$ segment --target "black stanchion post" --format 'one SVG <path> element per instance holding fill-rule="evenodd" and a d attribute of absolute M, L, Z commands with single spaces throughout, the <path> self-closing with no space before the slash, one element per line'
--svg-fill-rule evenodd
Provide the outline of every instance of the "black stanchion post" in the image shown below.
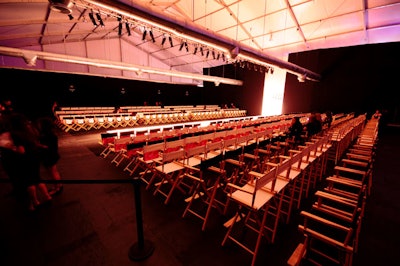
<path fill-rule="evenodd" d="M 134 192 L 136 212 L 137 228 L 138 241 L 131 246 L 129 250 L 129 258 L 134 261 L 138 261 L 143 260 L 151 256 L 155 248 L 152 242 L 144 239 L 143 229 L 142 212 L 141 204 L 140 187 L 140 177 L 134 177 L 133 180 L 134 188 Z"/>

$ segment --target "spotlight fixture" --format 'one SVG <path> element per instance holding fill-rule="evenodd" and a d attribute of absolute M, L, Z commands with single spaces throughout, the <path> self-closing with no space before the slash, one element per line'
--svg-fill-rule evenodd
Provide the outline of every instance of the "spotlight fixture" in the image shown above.
<path fill-rule="evenodd" d="M 68 14 L 69 20 L 73 20 L 75 18 L 71 15 L 73 14 Z"/>
<path fill-rule="evenodd" d="M 202 45 L 200 48 L 201 55 L 204 56 L 204 53 Z"/>
<path fill-rule="evenodd" d="M 49 0 L 51 10 L 61 13 L 66 14 L 71 14 L 73 5 L 74 3 L 69 0 Z"/>
<path fill-rule="evenodd" d="M 217 56 L 217 60 L 221 59 L 220 58 L 220 53 L 218 53 Z"/>
<path fill-rule="evenodd" d="M 189 52 L 189 50 L 187 42 L 185 40 L 185 46 L 186 52 Z"/>
<path fill-rule="evenodd" d="M 145 39 L 147 34 L 147 30 L 145 28 L 143 32 L 142 38 L 143 42 Z"/>
<path fill-rule="evenodd" d="M 131 36 L 130 26 L 128 22 L 126 22 L 125 25 L 128 35 L 129 36 Z"/>
<path fill-rule="evenodd" d="M 180 51 L 183 49 L 184 43 L 182 40 L 179 50 Z"/>
<path fill-rule="evenodd" d="M 206 54 L 206 57 L 207 59 L 210 53 L 209 49 Z"/>
<path fill-rule="evenodd" d="M 225 63 L 225 56 L 222 52 L 222 59 Z"/>
<path fill-rule="evenodd" d="M 122 18 L 120 17 L 118 17 L 117 20 L 119 21 L 118 30 L 118 35 L 121 36 L 122 34 L 122 20 L 121 22 Z"/>
<path fill-rule="evenodd" d="M 98 25 L 96 21 L 92 12 L 90 12 L 89 15 L 89 17 L 91 21 L 92 22 L 94 27 L 97 27 Z"/>
<path fill-rule="evenodd" d="M 170 45 L 172 48 L 173 46 L 173 41 L 171 36 L 168 37 Z"/>
<path fill-rule="evenodd" d="M 104 27 L 105 26 L 102 20 L 100 13 L 96 13 L 96 15 L 97 19 L 102 27 Z"/>
<path fill-rule="evenodd" d="M 216 51 L 212 51 L 212 56 L 214 60 L 216 59 L 215 52 Z"/>
<path fill-rule="evenodd" d="M 166 38 L 165 34 L 163 34 L 163 38 L 161 44 L 163 46 L 166 40 Z"/>
<path fill-rule="evenodd" d="M 193 54 L 196 55 L 198 49 L 197 45 L 194 49 L 194 50 Z"/>
<path fill-rule="evenodd" d="M 149 34 L 151 38 L 153 43 L 155 42 L 155 40 L 152 30 L 149 30 Z"/>

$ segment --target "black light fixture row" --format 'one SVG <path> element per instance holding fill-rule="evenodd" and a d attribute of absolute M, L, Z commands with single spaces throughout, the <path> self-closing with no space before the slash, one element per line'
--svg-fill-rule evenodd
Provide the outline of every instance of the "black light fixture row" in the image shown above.
<path fill-rule="evenodd" d="M 100 13 L 93 13 L 93 10 L 91 10 L 90 14 L 89 12 L 89 17 L 94 27 L 98 27 L 100 25 L 102 27 L 104 27 L 105 26 Z M 69 17 L 70 19 L 70 20 L 74 18 Z M 97 18 L 97 22 L 96 20 Z"/>
<path fill-rule="evenodd" d="M 206 56 L 207 60 L 211 55 L 213 60 L 218 60 L 222 59 L 225 63 L 226 59 L 224 53 L 219 52 L 197 44 L 190 44 L 190 46 L 194 46 L 193 54 L 196 55 L 200 50 L 201 56 Z M 142 37 L 142 41 L 146 41 L 150 37 L 151 42 L 155 43 L 156 41 L 152 28 L 145 26 L 147 25 L 139 24 L 143 29 Z M 173 39 L 171 35 L 167 33 L 163 33 L 161 43 L 163 47 L 168 40 L 170 47 L 174 47 Z M 184 47 L 186 52 L 190 52 L 189 43 L 185 40 L 182 40 L 179 46 L 179 51 L 182 51 Z M 121 15 L 117 18 L 119 22 L 118 33 L 120 37 L 122 34 L 122 19 Z M 125 22 L 126 30 L 129 36 L 131 36 L 130 26 L 131 24 L 129 21 Z"/>
<path fill-rule="evenodd" d="M 141 23 L 137 23 L 137 21 L 133 22 L 133 23 L 129 21 L 124 19 L 120 14 L 115 14 L 117 18 L 118 22 L 118 35 L 122 37 L 123 24 L 125 24 L 125 28 L 128 36 L 131 36 L 131 28 L 132 24 L 137 24 L 143 28 L 142 41 L 145 41 L 149 36 L 151 41 L 155 44 L 156 40 L 152 28 Z M 223 52 L 217 52 L 201 45 L 197 44 L 193 44 L 194 48 L 193 54 L 196 55 L 199 50 L 202 56 L 206 55 L 207 60 L 211 54 L 213 59 L 218 61 L 221 57 L 225 63 L 226 59 Z M 89 13 L 89 17 L 94 27 L 98 27 L 99 26 L 104 27 L 105 25 L 102 19 L 100 11 L 99 12 L 95 12 L 91 9 Z M 168 39 L 169 44 L 171 48 L 174 47 L 173 38 L 169 33 L 163 33 L 161 44 L 163 46 Z M 179 48 L 179 52 L 185 48 L 186 52 L 189 52 L 189 45 L 186 40 L 182 40 Z M 71 14 L 69 17 L 71 21 L 73 18 Z"/>
<path fill-rule="evenodd" d="M 121 12 L 114 8 L 106 8 L 102 5 L 98 5 L 92 1 L 85 3 L 85 1 L 79 2 L 71 2 L 71 0 L 62 0 L 69 4 L 67 4 L 60 6 L 57 4 L 59 0 L 49 0 L 52 5 L 52 9 L 62 13 L 67 14 L 70 20 L 74 19 L 72 15 L 72 6 L 80 7 L 89 12 L 87 13 L 94 27 L 105 26 L 102 17 L 113 18 L 118 20 L 118 35 L 122 36 L 123 23 L 125 23 L 126 32 L 128 36 L 131 36 L 131 27 L 136 27 L 143 28 L 142 40 L 144 41 L 150 38 L 153 43 L 155 43 L 156 39 L 153 33 L 153 29 L 162 34 L 161 46 L 165 45 L 167 38 L 171 49 L 174 45 L 172 36 L 181 41 L 179 48 L 180 52 L 185 47 L 186 52 L 190 52 L 190 46 L 193 46 L 193 54 L 195 55 L 199 53 L 209 59 L 211 54 L 213 60 L 220 60 L 222 57 L 222 61 L 232 63 L 239 63 L 243 67 L 247 66 L 248 69 L 273 74 L 274 70 L 272 66 L 257 57 L 247 56 L 242 55 L 240 59 L 235 57 L 238 55 L 233 54 L 234 58 L 231 58 L 232 52 L 227 48 L 214 43 L 205 41 L 186 34 L 175 34 L 173 29 L 169 30 L 147 21 L 148 20 L 141 20 L 141 18 L 134 15 L 125 15 L 123 10 Z M 85 21 L 85 16 L 83 16 L 83 21 Z M 241 63 L 245 61 L 250 63 Z M 239 49 L 237 46 L 234 50 Z M 302 75 L 300 79 L 304 79 Z M 82 14 L 82 11 L 77 10 Z"/>
<path fill-rule="evenodd" d="M 242 68 L 246 68 L 249 70 L 260 71 L 258 72 L 264 73 L 274 74 L 274 69 L 273 67 L 261 65 L 254 63 L 249 62 L 249 61 L 238 60 L 233 63 L 236 65 L 237 65 Z"/>

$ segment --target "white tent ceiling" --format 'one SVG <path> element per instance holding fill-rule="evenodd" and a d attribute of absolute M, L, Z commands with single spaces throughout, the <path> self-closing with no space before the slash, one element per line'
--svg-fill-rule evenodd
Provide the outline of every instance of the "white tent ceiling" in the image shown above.
<path fill-rule="evenodd" d="M 178 83 L 194 83 L 202 79 L 203 69 L 228 63 L 241 63 L 250 61 L 252 67 L 260 71 L 266 71 L 270 68 L 280 67 L 295 75 L 305 74 L 309 80 L 318 79 L 318 73 L 286 62 L 289 53 L 328 48 L 400 41 L 400 1 L 392 0 L 266 0 L 133 0 L 103 1 L 81 0 L 51 0 L 53 7 L 48 0 L 0 0 L 0 67 L 15 67 L 64 72 L 97 75 Z M 231 79 L 215 81 L 229 83 Z M 95 26 L 91 18 L 92 13 L 97 26 Z M 100 26 L 99 16 L 105 26 Z M 172 47 L 169 41 L 168 37 L 172 37 Z"/>

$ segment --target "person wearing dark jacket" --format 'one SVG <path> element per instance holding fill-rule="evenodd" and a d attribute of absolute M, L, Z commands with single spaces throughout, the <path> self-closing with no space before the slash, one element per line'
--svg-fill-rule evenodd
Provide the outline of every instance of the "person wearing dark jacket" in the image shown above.
<path fill-rule="evenodd" d="M 288 130 L 288 134 L 290 137 L 294 137 L 294 140 L 296 144 L 297 144 L 301 143 L 302 139 L 303 131 L 304 127 L 300 120 L 300 117 L 293 117 L 292 120 L 291 124 Z"/>

